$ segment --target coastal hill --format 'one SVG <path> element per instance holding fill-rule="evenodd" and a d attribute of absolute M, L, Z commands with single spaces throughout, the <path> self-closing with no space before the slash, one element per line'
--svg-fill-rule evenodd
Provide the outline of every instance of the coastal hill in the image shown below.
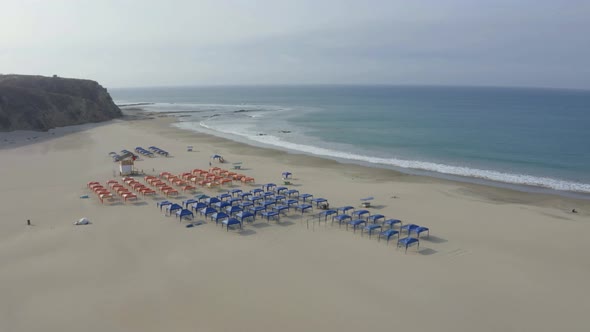
<path fill-rule="evenodd" d="M 0 131 L 27 130 L 47 131 L 52 128 L 95 122 L 106 121 L 123 116 L 122 112 L 113 101 L 107 90 L 96 82 L 91 80 L 63 78 L 55 76 L 51 77 L 24 75 L 14 75 L 0 75 Z"/>

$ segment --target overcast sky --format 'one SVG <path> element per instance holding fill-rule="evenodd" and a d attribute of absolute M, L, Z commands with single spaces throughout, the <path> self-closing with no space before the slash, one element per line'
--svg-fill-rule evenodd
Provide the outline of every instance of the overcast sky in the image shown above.
<path fill-rule="evenodd" d="M 430 0 L 291 0 L 167 0 L 3 0 L 0 4 L 0 73 L 39 74 L 93 79 L 108 87 L 243 84 L 303 84 L 330 83 L 525 86 L 558 87 L 590 89 L 590 0 Z"/>

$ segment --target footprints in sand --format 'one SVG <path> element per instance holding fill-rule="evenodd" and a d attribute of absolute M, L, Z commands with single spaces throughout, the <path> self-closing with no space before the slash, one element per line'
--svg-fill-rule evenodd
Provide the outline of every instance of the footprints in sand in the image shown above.
<path fill-rule="evenodd" d="M 452 258 L 462 256 L 468 254 L 470 254 L 471 253 L 467 250 L 459 248 L 445 252 L 445 254 L 446 256 Z"/>

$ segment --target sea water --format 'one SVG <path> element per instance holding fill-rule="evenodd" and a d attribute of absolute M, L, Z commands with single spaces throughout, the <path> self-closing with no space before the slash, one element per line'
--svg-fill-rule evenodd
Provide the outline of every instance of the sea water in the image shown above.
<path fill-rule="evenodd" d="M 407 172 L 498 185 L 505 185 L 527 190 L 548 189 L 572 193 L 590 194 L 590 91 L 573 90 L 507 88 L 378 86 L 229 86 L 225 87 L 189 87 L 110 89 L 111 94 L 118 104 L 151 103 L 142 107 L 149 111 L 181 115 L 177 127 L 212 134 L 238 141 L 377 167 L 396 169 Z"/>

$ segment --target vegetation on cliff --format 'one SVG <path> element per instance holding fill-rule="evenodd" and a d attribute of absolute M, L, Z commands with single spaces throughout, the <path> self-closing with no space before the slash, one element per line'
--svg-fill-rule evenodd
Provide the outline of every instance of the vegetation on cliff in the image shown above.
<path fill-rule="evenodd" d="M 45 131 L 53 128 L 95 122 L 107 121 L 122 116 L 122 112 L 114 103 L 107 90 L 96 82 L 90 80 L 63 78 L 56 76 L 52 77 L 21 75 L 0 75 L 0 131 L 27 130 L 38 130 Z"/>

